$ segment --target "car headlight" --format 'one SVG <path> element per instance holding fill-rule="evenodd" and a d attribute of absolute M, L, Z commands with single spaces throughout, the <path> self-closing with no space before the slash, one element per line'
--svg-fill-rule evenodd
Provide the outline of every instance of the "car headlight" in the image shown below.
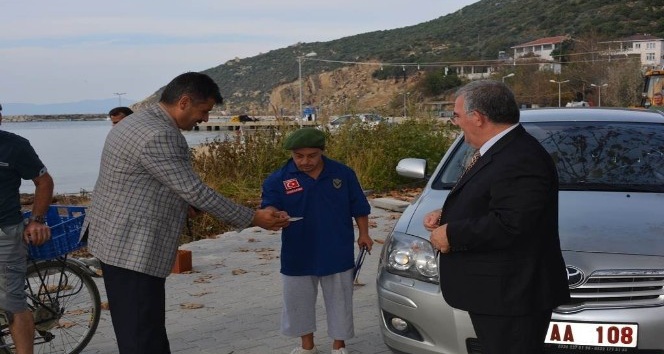
<path fill-rule="evenodd" d="M 402 276 L 437 284 L 439 280 L 438 277 L 438 267 L 435 253 L 433 248 L 429 241 L 399 232 L 395 232 L 389 237 L 384 260 L 384 265 L 388 272 Z"/>

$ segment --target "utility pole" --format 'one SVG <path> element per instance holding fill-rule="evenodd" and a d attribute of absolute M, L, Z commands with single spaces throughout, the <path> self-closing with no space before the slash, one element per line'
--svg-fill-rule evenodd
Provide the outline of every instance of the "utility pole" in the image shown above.
<path fill-rule="evenodd" d="M 553 80 L 549 80 L 550 82 L 558 84 L 558 102 L 559 106 L 557 107 L 561 107 L 561 86 L 564 82 L 565 83 L 569 82 L 569 80 L 559 81 Z"/>
<path fill-rule="evenodd" d="M 122 106 L 121 96 L 127 94 L 123 92 L 121 93 L 115 93 L 113 94 L 118 96 L 118 106 Z"/>
<path fill-rule="evenodd" d="M 511 73 L 507 75 L 502 77 L 502 82 L 504 83 L 506 78 L 514 77 L 515 75 L 515 73 Z"/>
<path fill-rule="evenodd" d="M 303 56 L 299 56 L 297 57 L 298 63 L 298 71 L 299 93 L 299 111 L 296 117 L 298 121 L 302 121 L 301 120 L 303 113 L 303 96 L 302 89 L 303 91 L 302 84 L 302 61 L 306 58 L 313 57 L 317 55 L 317 53 L 313 52 L 309 52 L 311 53 L 308 53 Z"/>
<path fill-rule="evenodd" d="M 405 119 L 407 116 L 407 97 L 409 94 L 409 92 L 404 92 L 403 97 L 404 101 L 403 106 L 403 118 Z"/>
<path fill-rule="evenodd" d="M 601 89 L 602 87 L 606 87 L 609 85 L 605 83 L 606 84 L 598 85 L 590 83 L 592 87 L 596 87 L 598 90 L 598 107 L 601 107 Z"/>

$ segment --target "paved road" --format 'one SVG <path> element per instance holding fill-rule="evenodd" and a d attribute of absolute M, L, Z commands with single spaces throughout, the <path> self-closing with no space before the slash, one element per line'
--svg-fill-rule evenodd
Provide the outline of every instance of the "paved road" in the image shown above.
<path fill-rule="evenodd" d="M 250 228 L 239 233 L 232 232 L 221 235 L 214 239 L 207 239 L 184 245 L 182 249 L 192 250 L 193 270 L 190 274 L 172 274 L 166 280 L 166 324 L 173 353 L 255 354 L 270 353 L 288 353 L 299 343 L 299 339 L 284 337 L 279 330 L 281 307 L 281 284 L 279 268 L 280 233 L 263 230 L 259 228 Z M 373 207 L 370 219 L 371 227 L 370 234 L 376 241 L 372 254 L 367 256 L 359 278 L 360 286 L 355 286 L 354 302 L 355 338 L 346 342 L 350 353 L 374 354 L 381 353 L 391 353 L 383 343 L 378 327 L 379 319 L 376 298 L 375 279 L 379 255 L 383 246 L 382 242 L 401 214 Z M 83 353 L 116 354 L 117 350 L 109 312 L 103 310 L 99 329 Z M 332 341 L 327 336 L 322 294 L 318 294 L 316 343 L 321 353 L 329 353 Z M 102 282 L 98 280 L 102 301 L 106 301 Z"/>

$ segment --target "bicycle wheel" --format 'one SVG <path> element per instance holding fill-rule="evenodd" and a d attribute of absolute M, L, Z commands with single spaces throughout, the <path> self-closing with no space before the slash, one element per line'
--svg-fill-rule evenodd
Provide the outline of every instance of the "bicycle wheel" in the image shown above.
<path fill-rule="evenodd" d="M 7 317 L 4 311 L 0 310 L 0 354 L 12 354 L 12 347 L 11 342 L 9 343 L 6 342 L 5 338 L 9 338 L 11 341 L 11 337 L 9 329 L 9 325 Z"/>
<path fill-rule="evenodd" d="M 99 292 L 95 283 L 91 276 L 74 264 L 60 260 L 48 260 L 39 262 L 28 267 L 26 279 L 26 291 L 28 295 L 28 303 L 33 312 L 35 320 L 35 342 L 34 353 L 64 353 L 73 354 L 80 353 L 90 341 L 96 330 L 100 319 L 101 304 Z"/>
<path fill-rule="evenodd" d="M 10 335 L 8 332 L 6 333 L 3 332 L 2 336 L 0 338 L 0 354 L 12 354 L 11 346 L 12 345 L 5 342 L 5 336 L 9 337 Z"/>

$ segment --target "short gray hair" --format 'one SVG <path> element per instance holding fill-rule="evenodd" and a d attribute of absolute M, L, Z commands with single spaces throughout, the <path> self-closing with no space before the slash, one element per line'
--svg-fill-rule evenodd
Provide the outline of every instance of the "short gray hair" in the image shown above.
<path fill-rule="evenodd" d="M 455 95 L 458 97 L 464 97 L 464 109 L 466 112 L 477 111 L 487 116 L 489 120 L 495 123 L 506 124 L 515 124 L 519 122 L 520 116 L 519 108 L 513 93 L 505 84 L 497 81 L 489 80 L 478 80 L 470 83 L 460 88 Z"/>

